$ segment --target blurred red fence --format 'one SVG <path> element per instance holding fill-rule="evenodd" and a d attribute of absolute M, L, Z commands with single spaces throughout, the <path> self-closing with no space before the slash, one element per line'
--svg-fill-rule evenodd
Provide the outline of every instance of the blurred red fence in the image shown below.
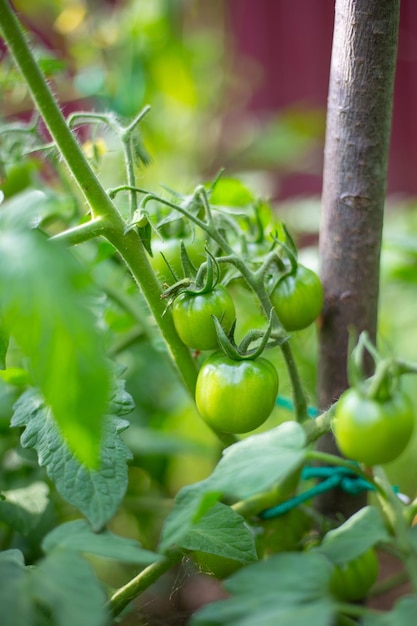
<path fill-rule="evenodd" d="M 293 105 L 299 105 L 326 108 L 334 13 L 334 0 L 256 0 L 228 0 L 230 24 L 234 32 L 239 53 L 254 60 L 262 69 L 262 76 L 253 94 L 249 105 L 251 110 L 262 115 L 278 111 Z M 398 57 L 395 87 L 394 109 L 388 181 L 388 192 L 417 195 L 417 0 L 402 0 Z M 285 182 L 281 191 L 283 195 L 320 192 L 321 180 L 319 175 L 296 177 Z"/>

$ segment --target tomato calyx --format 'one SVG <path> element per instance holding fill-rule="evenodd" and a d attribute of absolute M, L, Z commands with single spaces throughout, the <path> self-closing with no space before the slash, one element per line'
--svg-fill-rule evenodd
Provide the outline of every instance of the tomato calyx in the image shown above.
<path fill-rule="evenodd" d="M 278 239 L 277 234 L 271 236 L 273 240 L 283 251 L 285 255 L 284 259 L 277 255 L 276 256 L 275 263 L 279 270 L 279 274 L 272 282 L 272 291 L 285 279 L 290 276 L 296 276 L 299 265 L 298 260 L 298 251 L 294 241 L 284 223 L 282 226 L 285 236 L 285 241 Z"/>
<path fill-rule="evenodd" d="M 219 346 L 221 350 L 226 356 L 235 361 L 254 360 L 258 358 L 265 350 L 282 344 L 289 339 L 288 337 L 279 332 L 274 331 L 273 310 L 271 310 L 266 330 L 254 329 L 248 332 L 241 341 L 239 345 L 236 344 L 234 337 L 236 322 L 233 324 L 229 333 L 225 332 L 220 319 L 213 317 L 218 339 Z M 255 341 L 259 341 L 258 345 L 253 348 L 249 348 Z"/>
<path fill-rule="evenodd" d="M 349 384 L 351 388 L 355 388 L 364 398 L 382 403 L 390 400 L 398 389 L 398 385 L 400 372 L 395 360 L 390 358 L 383 358 L 372 343 L 366 331 L 363 331 L 359 337 L 357 344 L 351 353 L 348 363 L 348 374 Z M 374 374 L 368 378 L 364 370 L 365 352 L 367 352 L 374 362 Z"/>
<path fill-rule="evenodd" d="M 168 299 L 168 308 L 180 294 L 185 293 L 191 296 L 195 296 L 207 294 L 213 291 L 218 283 L 220 274 L 219 266 L 215 258 L 206 245 L 206 256 L 207 260 L 201 265 L 198 271 L 196 270 L 188 256 L 183 242 L 181 242 L 181 259 L 184 271 L 187 277 L 177 281 L 172 285 L 166 288 L 161 295 L 161 299 Z"/>

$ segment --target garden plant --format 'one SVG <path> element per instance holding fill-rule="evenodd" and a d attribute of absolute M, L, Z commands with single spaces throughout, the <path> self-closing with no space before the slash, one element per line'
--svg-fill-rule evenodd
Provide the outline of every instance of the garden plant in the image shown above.
<path fill-rule="evenodd" d="M 310 405 L 294 349 L 298 338 L 320 324 L 325 294 L 317 273 L 305 265 L 292 235 L 267 202 L 223 171 L 189 191 L 165 189 L 159 193 L 143 188 L 138 173 L 147 156 L 139 128 L 152 113 L 147 106 L 128 122 L 112 112 L 76 111 L 64 116 L 10 2 L 0 0 L 0 27 L 9 52 L 34 100 L 35 110 L 29 121 L 13 121 L 1 127 L 5 185 L 0 210 L 0 369 L 3 403 L 1 423 L 3 465 L 0 507 L 0 619 L 2 626 L 103 626 L 128 619 L 132 611 L 140 611 L 140 599 L 170 571 L 204 572 L 222 581 L 223 596 L 194 612 L 186 622 L 193 626 L 304 625 L 410 626 L 417 616 L 417 500 L 404 499 L 388 478 L 384 465 L 399 458 L 414 434 L 415 408 L 404 390 L 404 377 L 417 374 L 417 363 L 376 347 L 373 332 L 351 330 L 346 365 L 349 388 L 319 409 Z M 149 476 L 163 472 L 169 451 L 187 453 L 186 447 L 177 449 L 168 428 L 146 444 L 144 431 L 129 424 L 135 401 L 126 389 L 122 354 L 134 345 L 131 356 L 142 361 L 140 389 L 162 397 L 178 387 L 197 408 L 191 419 L 200 420 L 219 457 L 206 475 L 181 486 L 169 504 Z M 119 183 L 107 189 L 102 185 L 100 144 L 96 137 L 103 128 L 119 146 L 125 160 Z M 334 491 L 353 499 L 371 494 L 373 498 L 347 516 L 335 510 L 331 516 L 316 506 L 316 496 Z M 407 580 L 410 591 L 384 612 L 367 601 Z M 143 514 L 142 543 L 117 530 L 129 507 Z M 400 565 L 394 576 L 379 580 L 379 562 L 383 554 L 393 555 Z M 48 184 L 36 189 L 36 166 L 40 161 Z M 338 445 L 334 452 L 324 451 L 318 444 L 329 437 Z M 274 411 L 281 402 L 287 419 L 276 420 Z M 241 301 L 255 312 L 248 321 Z M 120 568 L 112 579 L 109 562 Z"/>

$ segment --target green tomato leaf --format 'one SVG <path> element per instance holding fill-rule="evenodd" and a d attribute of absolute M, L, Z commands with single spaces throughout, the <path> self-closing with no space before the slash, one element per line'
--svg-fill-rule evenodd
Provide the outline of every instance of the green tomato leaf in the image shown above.
<path fill-rule="evenodd" d="M 48 534 L 44 539 L 42 543 L 43 550 L 47 553 L 58 548 L 82 553 L 95 554 L 108 558 L 117 560 L 122 562 L 133 563 L 144 565 L 148 565 L 160 559 L 162 556 L 152 552 L 141 547 L 137 541 L 119 536 L 105 529 L 99 533 L 94 532 L 85 520 L 75 520 L 63 524 L 57 527 Z"/>
<path fill-rule="evenodd" d="M 94 530 L 100 530 L 116 512 L 125 493 L 127 485 L 127 467 L 126 462 L 132 455 L 119 434 L 128 427 L 128 422 L 113 415 L 107 415 L 104 424 L 104 434 L 100 454 L 100 467 L 96 469 L 83 465 L 73 453 L 62 435 L 51 413 L 35 389 L 30 388 L 17 401 L 11 425 L 26 428 L 21 437 L 22 447 L 35 448 L 38 455 L 39 464 L 46 467 L 47 472 L 62 497 L 82 512 L 90 522 Z M 118 389 L 122 389 L 122 397 L 125 393 L 121 381 L 114 392 L 114 399 L 109 408 L 127 410 L 126 399 L 118 400 Z"/>
<path fill-rule="evenodd" d="M 206 481 L 206 489 L 239 499 L 246 499 L 269 488 L 275 483 L 283 480 L 295 470 L 303 461 L 305 457 L 305 445 L 306 441 L 304 429 L 297 422 L 285 422 L 279 426 L 266 432 L 250 436 L 229 447 L 223 452 L 223 456 L 211 475 Z"/>
<path fill-rule="evenodd" d="M 32 602 L 28 592 L 27 579 L 23 555 L 19 550 L 9 550 L 4 552 L 0 553 L 0 596 L 1 618 L 2 626 L 35 626 L 35 615 L 33 611 Z"/>
<path fill-rule="evenodd" d="M 3 496 L 4 500 L 0 500 L 0 520 L 4 522 L 17 531 L 25 535 L 29 533 L 38 523 L 41 515 L 45 510 L 48 504 L 49 487 L 46 483 L 40 482 L 35 482 L 27 487 L 8 491 L 3 491 L 1 495 Z"/>
<path fill-rule="evenodd" d="M 174 544 L 180 545 L 184 536 L 223 495 L 243 500 L 267 489 L 277 482 L 286 478 L 302 463 L 305 457 L 305 434 L 303 428 L 295 422 L 287 422 L 267 432 L 250 436 L 224 450 L 223 456 L 211 475 L 205 480 L 182 489 L 177 496 L 175 506 L 165 522 L 160 545 L 160 550 L 164 551 Z"/>
<path fill-rule="evenodd" d="M 254 534 L 245 522 L 244 518 L 228 506 L 217 502 L 181 539 L 179 545 L 190 550 L 196 550 L 232 559 L 244 563 L 249 563 L 257 560 L 257 554 L 255 545 Z"/>
<path fill-rule="evenodd" d="M 336 606 L 328 594 L 328 588 L 332 567 L 325 558 L 318 554 L 308 553 L 283 553 L 241 569 L 224 582 L 224 587 L 231 595 L 230 599 L 206 605 L 190 622 L 190 626 L 253 626 L 302 626 L 309 624 L 331 625 L 334 619 Z"/>
<path fill-rule="evenodd" d="M 400 599 L 395 605 L 393 610 L 383 614 L 370 613 L 363 618 L 362 626 L 415 626 L 417 611 L 417 598 L 414 596 L 408 596 Z"/>
<path fill-rule="evenodd" d="M 183 538 L 188 532 L 217 502 L 221 496 L 221 493 L 205 493 L 206 481 L 201 482 L 183 488 L 177 495 L 174 509 L 169 515 L 166 520 L 163 528 L 159 548 L 162 553 L 174 545 L 182 545 Z"/>
<path fill-rule="evenodd" d="M 372 506 L 366 506 L 353 515 L 343 524 L 337 528 L 328 532 L 325 536 L 320 547 L 316 549 L 326 556 L 330 561 L 336 565 L 342 565 L 361 555 L 379 542 L 386 542 L 391 540 L 378 509 Z"/>
<path fill-rule="evenodd" d="M 105 607 L 106 597 L 104 591 L 91 566 L 86 560 L 76 553 L 64 550 L 55 550 L 40 562 L 38 566 L 30 571 L 30 590 L 35 610 L 36 603 L 49 609 L 54 626 L 106 626 L 109 622 L 109 617 Z"/>
<path fill-rule="evenodd" d="M 0 220 L 0 305 L 5 326 L 29 360 L 31 372 L 35 383 L 41 390 L 68 444 L 81 461 L 92 466 L 96 465 L 100 446 L 99 435 L 102 431 L 102 421 L 108 400 L 110 385 L 109 369 L 105 358 L 104 343 L 91 310 L 92 296 L 90 280 L 85 272 L 67 249 L 55 242 L 48 240 L 38 231 L 21 229 L 8 223 L 9 211 L 5 211 Z"/>
<path fill-rule="evenodd" d="M 105 606 L 106 597 L 103 589 L 90 565 L 78 554 L 63 550 L 55 550 L 37 565 L 26 569 L 22 553 L 17 550 L 9 550 L 0 554 L 0 592 L 1 622 L 2 626 L 35 626 L 52 623 L 57 626 L 105 626 L 110 622 Z M 51 614 L 51 620 L 45 618 L 45 610 Z"/>

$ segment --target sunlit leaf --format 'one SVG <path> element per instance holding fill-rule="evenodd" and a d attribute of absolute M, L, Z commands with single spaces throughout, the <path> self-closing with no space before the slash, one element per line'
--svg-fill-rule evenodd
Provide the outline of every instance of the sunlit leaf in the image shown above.
<path fill-rule="evenodd" d="M 239 180 L 233 178 L 221 177 L 216 183 L 214 190 L 210 193 L 210 200 L 213 205 L 239 207 L 243 207 L 254 201 L 253 193 Z"/>
<path fill-rule="evenodd" d="M 35 384 L 39 386 L 68 444 L 81 460 L 91 465 L 96 463 L 100 444 L 101 424 L 108 400 L 109 390 L 109 372 L 105 357 L 103 340 L 98 330 L 91 306 L 90 282 L 87 274 L 78 264 L 68 250 L 48 240 L 38 231 L 18 228 L 14 222 L 21 209 L 20 203 L 16 208 L 16 214 L 10 216 L 10 208 L 1 215 L 0 226 L 4 223 L 6 227 L 0 231 L 0 305 L 6 326 L 30 361 L 30 368 Z"/>
<path fill-rule="evenodd" d="M 46 483 L 40 482 L 33 482 L 29 487 L 5 491 L 1 493 L 4 499 L 0 500 L 0 520 L 6 523 L 16 531 L 26 534 L 36 526 L 42 513 L 45 511 L 49 500 L 48 496 L 49 489 Z"/>

